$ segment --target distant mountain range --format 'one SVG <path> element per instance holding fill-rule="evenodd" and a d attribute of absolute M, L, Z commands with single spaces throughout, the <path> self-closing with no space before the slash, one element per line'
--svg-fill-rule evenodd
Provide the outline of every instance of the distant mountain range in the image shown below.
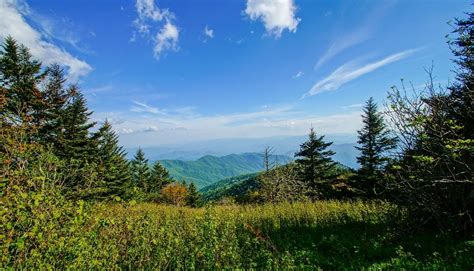
<path fill-rule="evenodd" d="M 254 173 L 263 170 L 263 155 L 261 154 L 265 146 L 270 146 L 274 149 L 275 158 L 282 164 L 294 159 L 294 153 L 299 149 L 299 145 L 306 140 L 306 136 L 295 136 L 291 137 L 280 137 L 249 139 L 220 139 L 164 146 L 146 146 L 142 148 L 151 164 L 159 159 L 174 178 L 181 180 L 192 181 L 200 188 L 224 179 L 244 174 Z M 355 137 L 346 135 L 332 135 L 325 138 L 328 141 L 334 141 L 330 148 L 337 153 L 333 157 L 335 161 L 352 168 L 358 168 L 356 158 L 358 151 L 354 148 L 356 143 L 344 143 L 347 142 L 355 142 Z M 138 148 L 127 148 L 128 158 L 132 158 Z"/>
<path fill-rule="evenodd" d="M 295 151 L 299 148 L 300 144 L 307 140 L 307 134 L 300 136 L 273 137 L 263 138 L 233 138 L 219 139 L 191 142 L 185 142 L 178 144 L 165 145 L 141 146 L 145 153 L 147 158 L 151 161 L 170 159 L 175 160 L 195 160 L 206 155 L 223 156 L 230 154 L 253 153 L 260 153 L 264 150 L 265 146 L 271 146 L 274 150 L 274 154 L 279 154 L 293 157 Z M 357 140 L 356 135 L 327 135 L 325 138 L 326 141 L 334 142 L 333 148 L 343 148 L 343 153 L 357 153 L 352 147 Z M 125 149 L 128 153 L 128 158 L 132 158 L 138 147 L 129 147 Z M 352 162 L 348 161 L 350 167 Z M 353 155 L 355 162 L 355 155 Z"/>
<path fill-rule="evenodd" d="M 263 170 L 263 155 L 259 153 L 245 153 L 243 154 L 232 154 L 220 157 L 209 155 L 204 156 L 194 161 L 172 160 L 160 160 L 161 164 L 169 171 L 171 176 L 178 180 L 193 181 L 197 187 L 201 188 L 214 183 L 220 180 L 227 178 L 244 174 L 253 173 Z M 272 163 L 286 164 L 293 159 L 284 155 L 272 155 L 270 159 Z"/>

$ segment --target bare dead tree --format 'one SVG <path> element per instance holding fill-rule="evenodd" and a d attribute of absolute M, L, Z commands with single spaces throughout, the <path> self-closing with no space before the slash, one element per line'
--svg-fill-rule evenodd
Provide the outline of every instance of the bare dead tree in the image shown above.
<path fill-rule="evenodd" d="M 273 148 L 269 146 L 265 146 L 263 153 L 263 162 L 264 170 L 267 172 L 273 168 L 274 166 L 274 162 L 271 161 L 271 158 L 274 152 L 274 150 Z"/>

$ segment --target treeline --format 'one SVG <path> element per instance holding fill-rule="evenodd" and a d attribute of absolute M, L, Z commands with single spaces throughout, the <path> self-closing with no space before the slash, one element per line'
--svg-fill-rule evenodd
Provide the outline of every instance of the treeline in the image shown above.
<path fill-rule="evenodd" d="M 428 82 L 423 90 L 418 90 L 413 87 L 406 87 L 403 81 L 400 87 L 393 87 L 388 93 L 386 110 L 381 112 L 371 97 L 365 105 L 362 116 L 363 122 L 362 130 L 358 131 L 358 149 L 360 154 L 357 158 L 360 168 L 356 170 L 349 170 L 334 162 L 332 157 L 335 153 L 328 148 L 333 143 L 324 141 L 324 136 L 318 135 L 312 128 L 307 141 L 301 144 L 294 163 L 283 166 L 272 166 L 267 161 L 272 148 L 266 148 L 264 152 L 266 158 L 265 171 L 259 177 L 259 189 L 251 191 L 239 199 L 244 202 L 266 202 L 295 201 L 304 199 L 359 198 L 391 200 L 410 211 L 412 220 L 417 227 L 434 227 L 444 231 L 465 232 L 473 229 L 474 191 L 473 169 L 474 162 L 474 14 L 470 13 L 467 19 L 456 20 L 455 37 L 449 39 L 448 43 L 454 55 L 455 70 L 456 77 L 454 82 L 445 88 L 435 85 L 432 74 L 432 69 L 428 70 Z"/>
<path fill-rule="evenodd" d="M 64 71 L 58 63 L 47 67 L 42 67 L 41 63 L 33 59 L 27 47 L 19 44 L 11 37 L 6 37 L 0 52 L 0 118 L 1 123 L 0 154 L 2 169 L 2 177 L 0 185 L 0 196 L 4 196 L 14 186 L 37 185 L 36 179 L 42 181 L 41 190 L 46 186 L 56 189 L 60 187 L 62 194 L 71 199 L 98 200 L 123 200 L 158 201 L 181 205 L 188 204 L 195 206 L 198 196 L 195 184 L 176 183 L 169 175 L 168 171 L 157 162 L 150 168 L 140 148 L 131 162 L 126 159 L 126 154 L 118 142 L 118 137 L 107 120 L 96 129 L 97 123 L 91 120 L 91 111 L 87 108 L 86 101 L 78 86 L 68 84 Z M 31 189 L 40 189 L 38 186 Z"/>

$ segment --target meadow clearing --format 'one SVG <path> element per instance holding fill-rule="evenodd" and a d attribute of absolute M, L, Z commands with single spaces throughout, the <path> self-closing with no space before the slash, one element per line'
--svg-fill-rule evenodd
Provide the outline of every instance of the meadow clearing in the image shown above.
<path fill-rule="evenodd" d="M 346 269 L 383 270 L 389 269 L 468 270 L 474 265 L 474 244 L 472 240 L 447 238 L 425 231 L 412 236 L 401 229 L 400 225 L 407 225 L 403 209 L 383 201 L 319 201 L 303 203 L 287 203 L 239 206 L 235 205 L 194 208 L 170 206 L 148 203 L 138 203 L 90 204 L 81 202 L 78 206 L 66 202 L 64 206 L 51 206 L 47 209 L 29 206 L 29 215 L 23 219 L 16 219 L 17 225 L 9 225 L 11 236 L 3 236 L 1 267 L 12 267 L 16 269 L 163 269 L 272 269 L 315 269 L 320 268 L 324 270 Z"/>

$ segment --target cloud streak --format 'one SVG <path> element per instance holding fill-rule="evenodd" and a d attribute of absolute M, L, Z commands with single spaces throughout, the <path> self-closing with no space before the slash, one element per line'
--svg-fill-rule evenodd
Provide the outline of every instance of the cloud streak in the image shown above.
<path fill-rule="evenodd" d="M 304 75 L 304 72 L 302 71 L 298 71 L 295 75 L 294 74 L 292 78 L 295 79 L 299 78 Z"/>
<path fill-rule="evenodd" d="M 75 57 L 68 52 L 49 41 L 45 38 L 55 33 L 50 33 L 42 32 L 34 28 L 27 22 L 25 18 L 31 15 L 31 11 L 26 2 L 19 0 L 4 0 L 0 2 L 0 40 L 4 39 L 6 36 L 10 35 L 18 41 L 28 47 L 32 55 L 42 61 L 46 66 L 54 63 L 58 63 L 66 68 L 70 80 L 75 81 L 91 72 L 92 68 L 88 63 Z"/>
<path fill-rule="evenodd" d="M 130 111 L 132 112 L 141 113 L 145 113 L 158 114 L 165 115 L 165 112 L 161 110 L 157 107 L 155 107 L 148 105 L 148 104 L 135 101 L 132 103 L 135 104 L 131 107 Z"/>
<path fill-rule="evenodd" d="M 401 60 L 407 57 L 417 51 L 419 49 L 410 49 L 389 56 L 383 59 L 379 60 L 375 62 L 369 63 L 362 66 L 354 67 L 351 62 L 346 63 L 341 66 L 331 73 L 330 75 L 314 84 L 312 88 L 306 93 L 301 97 L 304 98 L 311 96 L 316 95 L 324 92 L 333 91 L 338 89 L 345 84 L 358 78 L 364 75 L 372 72 L 387 65 Z"/>
<path fill-rule="evenodd" d="M 348 35 L 342 37 L 333 42 L 328 49 L 322 56 L 315 65 L 314 69 L 317 69 L 331 59 L 337 55 L 345 50 L 361 43 L 367 40 L 370 36 L 370 32 L 369 27 L 363 27 L 355 31 Z"/>

